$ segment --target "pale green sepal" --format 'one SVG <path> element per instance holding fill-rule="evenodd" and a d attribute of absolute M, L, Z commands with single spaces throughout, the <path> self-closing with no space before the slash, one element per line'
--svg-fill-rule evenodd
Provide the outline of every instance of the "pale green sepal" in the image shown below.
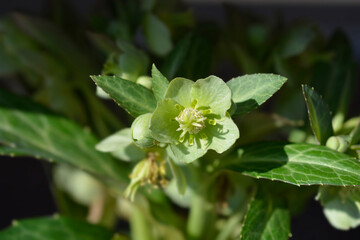
<path fill-rule="evenodd" d="M 158 104 L 158 106 L 153 113 L 150 122 L 150 129 L 153 137 L 158 141 L 164 143 L 172 143 L 176 144 L 179 140 L 180 132 L 177 130 L 179 126 L 178 122 L 175 119 L 179 114 L 181 110 L 176 107 L 177 103 L 171 99 L 166 99 Z"/>
<path fill-rule="evenodd" d="M 207 148 L 206 150 L 201 148 L 201 144 L 198 139 L 195 139 L 194 144 L 190 146 L 186 140 L 184 143 L 180 143 L 176 145 L 173 144 L 169 146 L 177 162 L 182 163 L 186 163 L 186 164 L 190 163 L 203 156 L 207 151 Z"/>
<path fill-rule="evenodd" d="M 192 87 L 191 92 L 191 101 L 196 99 L 197 103 L 196 107 L 210 107 L 213 113 L 223 115 L 225 115 L 226 111 L 230 108 L 231 104 L 231 90 L 223 80 L 215 76 L 209 76 L 208 78 L 202 79 L 197 80 Z"/>
<path fill-rule="evenodd" d="M 194 84 L 193 80 L 189 80 L 184 78 L 174 78 L 170 83 L 167 91 L 165 95 L 165 98 L 170 98 L 174 100 L 181 105 L 186 108 L 191 106 L 191 94 L 190 96 L 191 89 Z"/>
<path fill-rule="evenodd" d="M 226 117 L 217 122 L 217 124 L 213 126 L 209 124 L 204 130 L 204 132 L 208 137 L 208 143 L 207 148 L 212 149 L 219 153 L 221 153 L 229 149 L 235 142 L 239 137 L 240 135 L 238 127 L 236 125 L 230 117 Z"/>
<path fill-rule="evenodd" d="M 155 145 L 155 141 L 152 136 L 150 130 L 149 131 L 150 121 L 152 116 L 151 112 L 146 114 L 140 115 L 140 116 L 136 118 L 132 124 L 131 129 L 131 135 L 134 142 L 137 146 L 144 148 L 149 148 Z"/>
<path fill-rule="evenodd" d="M 154 63 L 152 67 L 153 89 L 154 95 L 156 99 L 158 102 L 164 99 L 165 95 L 169 85 L 169 81 L 156 67 Z"/>
<path fill-rule="evenodd" d="M 135 145 L 131 137 L 131 128 L 125 128 L 111 135 L 104 139 L 96 145 L 96 150 L 103 152 L 109 152 L 115 157 L 124 161 L 137 161 L 143 159 L 145 156 L 145 152 Z"/>

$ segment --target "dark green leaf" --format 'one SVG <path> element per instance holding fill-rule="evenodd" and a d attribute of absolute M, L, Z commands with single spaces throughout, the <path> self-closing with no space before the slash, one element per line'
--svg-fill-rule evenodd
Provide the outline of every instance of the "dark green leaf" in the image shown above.
<path fill-rule="evenodd" d="M 7 146 L 0 149 L 4 154 L 25 155 L 45 159 L 52 161 L 67 163 L 97 174 L 122 181 L 126 181 L 128 172 L 124 165 L 105 154 L 95 150 L 95 145 L 98 141 L 90 131 L 82 128 L 72 121 L 60 116 L 51 113 L 40 106 L 34 104 L 26 99 L 22 99 L 13 95 L 0 90 L 0 142 Z"/>
<path fill-rule="evenodd" d="M 295 56 L 301 54 L 309 45 L 315 37 L 315 34 L 310 25 L 302 25 L 297 27 L 293 27 L 285 36 L 280 43 L 279 48 L 279 52 L 282 58 L 287 58 Z"/>
<path fill-rule="evenodd" d="M 5 240 L 67 240 L 111 240 L 114 233 L 102 227 L 90 224 L 85 222 L 63 217 L 55 217 L 51 218 L 37 218 L 25 220 L 18 221 L 14 221 L 12 226 L 0 232 L 0 239 Z"/>
<path fill-rule="evenodd" d="M 156 107 L 156 101 L 154 96 L 152 92 L 146 88 L 133 82 L 119 78 L 120 77 L 100 75 L 98 76 L 91 76 L 91 77 L 99 87 L 100 87 L 107 93 L 122 107 L 128 112 L 135 117 L 146 113 L 153 112 Z"/>
<path fill-rule="evenodd" d="M 272 197 L 261 192 L 256 195 L 255 199 L 251 203 L 242 228 L 241 233 L 240 239 L 245 240 L 287 240 L 290 235 L 290 214 L 289 210 L 285 208 L 284 204 L 279 200 L 275 199 Z"/>
<path fill-rule="evenodd" d="M 298 185 L 306 185 L 323 184 L 343 186 L 354 185 L 360 185 L 360 162 L 354 158 L 342 153 L 335 151 L 323 146 L 308 144 L 292 144 L 273 142 L 264 142 L 247 146 L 239 150 L 237 155 L 230 159 L 228 163 L 224 162 L 227 169 L 242 173 L 257 178 L 263 178 L 282 181 L 288 183 Z"/>
<path fill-rule="evenodd" d="M 328 106 L 322 98 L 313 89 L 306 85 L 303 85 L 302 88 L 305 99 L 307 106 L 310 123 L 314 134 L 320 145 L 325 145 L 328 138 L 334 135 L 332 125 L 332 120 Z"/>
<path fill-rule="evenodd" d="M 162 75 L 162 73 L 157 69 L 155 65 L 153 65 L 152 68 L 153 89 L 154 94 L 156 99 L 158 102 L 162 100 L 165 96 L 169 83 L 168 79 Z"/>
<path fill-rule="evenodd" d="M 351 131 L 350 136 L 350 145 L 353 145 L 359 142 L 360 138 L 360 121 L 359 119 L 358 123 L 355 128 Z"/>
<path fill-rule="evenodd" d="M 188 53 L 190 46 L 191 39 L 191 35 L 187 35 L 180 41 L 170 53 L 166 59 L 166 60 L 162 68 L 161 67 L 162 72 L 166 77 L 170 79 L 174 78 L 177 72 L 178 72 L 182 65 Z"/>
<path fill-rule="evenodd" d="M 233 115 L 238 115 L 246 113 L 256 108 L 263 103 L 269 98 L 276 92 L 280 89 L 287 79 L 284 77 L 278 75 L 268 74 L 252 74 L 250 75 L 246 75 L 232 79 L 227 83 L 230 88 L 232 92 L 232 99 L 237 106 L 236 111 Z"/>

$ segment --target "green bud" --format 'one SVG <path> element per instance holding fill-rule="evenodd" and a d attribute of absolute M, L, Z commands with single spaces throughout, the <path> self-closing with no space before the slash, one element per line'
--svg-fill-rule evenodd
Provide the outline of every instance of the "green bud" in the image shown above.
<path fill-rule="evenodd" d="M 166 174 L 165 161 L 159 157 L 158 153 L 149 152 L 148 157 L 141 161 L 134 167 L 132 172 L 130 176 L 131 180 L 130 184 L 129 184 L 124 193 L 125 197 L 129 198 L 132 202 L 139 187 L 140 186 L 144 186 L 146 183 L 155 188 L 162 187 L 166 186 L 168 182 L 165 177 Z"/>
<path fill-rule="evenodd" d="M 136 83 L 141 85 L 147 88 L 147 89 L 151 89 L 152 87 L 152 78 L 147 76 L 141 76 L 137 78 Z"/>
<path fill-rule="evenodd" d="M 131 132 L 132 138 L 134 142 L 137 146 L 145 148 L 149 148 L 155 145 L 155 141 L 153 138 L 149 129 L 150 120 L 152 115 L 151 116 L 151 112 L 146 114 L 141 115 L 135 119 L 131 127 Z"/>
<path fill-rule="evenodd" d="M 335 133 L 339 131 L 342 127 L 343 126 L 345 117 L 343 113 L 338 113 L 333 117 L 332 121 L 332 125 L 335 132 Z"/>
<path fill-rule="evenodd" d="M 327 147 L 337 151 L 340 152 L 344 152 L 348 149 L 349 145 L 349 143 L 344 136 L 332 136 L 327 140 L 326 145 Z"/>

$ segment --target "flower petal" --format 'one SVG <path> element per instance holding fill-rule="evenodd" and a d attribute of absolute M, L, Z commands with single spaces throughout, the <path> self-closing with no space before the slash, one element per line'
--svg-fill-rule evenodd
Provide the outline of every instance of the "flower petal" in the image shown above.
<path fill-rule="evenodd" d="M 190 93 L 191 89 L 194 84 L 194 82 L 190 80 L 183 78 L 175 78 L 170 82 L 169 86 L 165 95 L 165 98 L 170 98 L 174 100 L 184 107 L 190 107 L 191 103 Z"/>
<path fill-rule="evenodd" d="M 176 107 L 177 103 L 171 99 L 165 99 L 159 103 L 152 116 L 150 122 L 150 127 L 151 133 L 154 138 L 155 139 L 160 142 L 167 143 L 177 143 L 180 135 L 180 131 L 175 131 L 179 128 L 179 123 L 175 119 L 179 114 L 181 110 Z"/>
<path fill-rule="evenodd" d="M 192 87 L 191 92 L 191 101 L 197 98 L 197 107 L 210 106 L 211 110 L 216 114 L 225 115 L 226 111 L 230 108 L 231 104 L 231 91 L 230 89 L 223 80 L 215 76 L 209 76 L 208 78 L 202 79 L 197 80 Z"/>
<path fill-rule="evenodd" d="M 184 163 L 190 163 L 201 157 L 205 154 L 207 150 L 201 148 L 200 143 L 198 139 L 195 139 L 194 144 L 190 146 L 186 140 L 184 143 L 180 143 L 176 145 L 170 145 L 170 149 L 175 157 L 177 162 Z"/>
<path fill-rule="evenodd" d="M 217 153 L 221 153 L 229 149 L 235 142 L 239 137 L 240 136 L 238 127 L 236 125 L 230 117 L 226 117 L 219 121 L 218 121 L 216 125 L 207 125 L 205 129 L 203 130 L 204 132 L 208 137 L 208 145 L 205 147 L 208 149 L 212 149 L 216 151 Z"/>

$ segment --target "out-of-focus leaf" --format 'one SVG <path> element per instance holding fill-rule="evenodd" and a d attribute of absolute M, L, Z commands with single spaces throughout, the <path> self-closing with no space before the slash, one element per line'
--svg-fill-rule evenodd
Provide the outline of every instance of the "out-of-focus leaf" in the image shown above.
<path fill-rule="evenodd" d="M 21 239 L 32 240 L 41 240 L 45 239 L 50 240 L 58 240 L 62 239 L 73 240 L 100 240 L 98 239 L 107 240 L 111 240 L 114 233 L 107 229 L 106 228 L 90 224 L 85 222 L 64 217 L 55 217 L 51 218 L 36 218 L 24 220 L 17 221 L 13 222 L 12 226 L 0 232 L 0 238 L 3 240 L 17 240 Z"/>
<path fill-rule="evenodd" d="M 315 36 L 314 32 L 311 27 L 312 26 L 306 25 L 302 25 L 300 26 L 291 28 L 291 30 L 285 34 L 284 38 L 280 41 L 279 50 L 279 52 L 282 58 L 289 58 L 298 55 L 304 51 L 312 41 L 313 40 Z"/>
<path fill-rule="evenodd" d="M 169 79 L 170 79 L 174 78 L 181 67 L 188 53 L 190 46 L 191 39 L 191 35 L 186 35 L 174 48 L 167 57 L 161 69 L 163 74 Z"/>
<path fill-rule="evenodd" d="M 259 192 L 251 203 L 243 225 L 241 232 L 240 239 L 245 240 L 287 240 L 290 235 L 290 213 L 286 206 L 282 201 L 275 198 L 269 195 Z"/>
<path fill-rule="evenodd" d="M 242 145 L 254 142 L 262 139 L 267 136 L 271 133 L 282 128 L 288 127 L 290 126 L 294 127 L 299 125 L 299 123 L 275 114 L 268 114 L 256 111 L 252 111 L 254 112 L 249 113 L 239 120 L 238 124 L 241 131 L 241 137 L 239 141 Z"/>
<path fill-rule="evenodd" d="M 354 158 L 323 146 L 308 144 L 291 144 L 275 142 L 264 142 L 246 146 L 240 149 L 237 155 L 229 156 L 227 161 L 223 160 L 224 168 L 242 173 L 246 175 L 258 178 L 263 178 L 281 181 L 292 184 L 299 185 L 305 185 L 324 184 L 341 186 L 360 185 L 360 162 Z"/>
<path fill-rule="evenodd" d="M 146 113 L 153 112 L 156 107 L 156 101 L 154 96 L 152 92 L 146 88 L 142 86 L 127 80 L 122 79 L 118 77 L 112 76 L 98 75 L 100 76 L 91 76 L 95 83 L 111 96 L 114 100 L 116 102 L 128 112 L 135 117 Z"/>
<path fill-rule="evenodd" d="M 350 136 L 350 145 L 353 145 L 359 142 L 360 138 L 360 121 L 359 119 L 358 123 L 355 128 L 351 131 Z"/>
<path fill-rule="evenodd" d="M 233 54 L 235 54 L 235 58 L 238 64 L 244 73 L 248 74 L 252 74 L 256 73 L 260 71 L 259 67 L 256 61 L 253 56 L 248 53 L 242 46 L 238 45 L 233 45 Z"/>
<path fill-rule="evenodd" d="M 155 54 L 160 56 L 164 56 L 168 54 L 171 50 L 173 46 L 172 44 L 170 32 L 165 24 L 153 14 L 147 14 L 144 19 L 143 26 L 143 27 L 145 38 L 151 51 Z"/>
<path fill-rule="evenodd" d="M 111 39 L 105 35 L 100 34 L 91 32 L 88 35 L 94 44 L 95 45 L 106 54 L 110 54 L 115 52 L 119 52 L 119 50 L 117 47 L 115 42 Z"/>
<path fill-rule="evenodd" d="M 111 178 L 122 181 L 127 181 L 126 177 L 128 172 L 127 166 L 122 164 L 106 155 L 95 150 L 95 146 L 98 141 L 92 133 L 82 128 L 72 121 L 60 116 L 53 114 L 41 107 L 32 103 L 26 99 L 22 99 L 13 95 L 0 90 L 0 142 L 14 149 L 15 156 L 18 153 L 26 155 L 74 165 L 80 168 L 102 176 Z M 7 148 L 8 153 L 10 148 Z"/>
<path fill-rule="evenodd" d="M 355 228 L 360 225 L 360 190 L 357 188 L 348 188 L 327 186 L 319 187 L 319 192 L 317 198 L 320 202 L 323 207 L 324 214 L 331 225 L 335 228 L 341 230 L 348 230 L 351 228 Z"/>
<path fill-rule="evenodd" d="M 233 115 L 238 115 L 246 113 L 256 108 L 263 103 L 269 98 L 276 92 L 280 89 L 287 79 L 284 77 L 278 75 L 268 74 L 252 74 L 250 75 L 246 75 L 232 79 L 227 83 L 230 88 L 232 92 L 232 99 L 236 106 L 236 111 Z"/>
<path fill-rule="evenodd" d="M 310 123 L 314 134 L 318 141 L 320 145 L 325 145 L 328 138 L 334 135 L 332 125 L 330 111 L 327 105 L 323 99 L 313 89 L 306 85 L 303 85 L 302 88 L 305 99 L 307 106 Z"/>

